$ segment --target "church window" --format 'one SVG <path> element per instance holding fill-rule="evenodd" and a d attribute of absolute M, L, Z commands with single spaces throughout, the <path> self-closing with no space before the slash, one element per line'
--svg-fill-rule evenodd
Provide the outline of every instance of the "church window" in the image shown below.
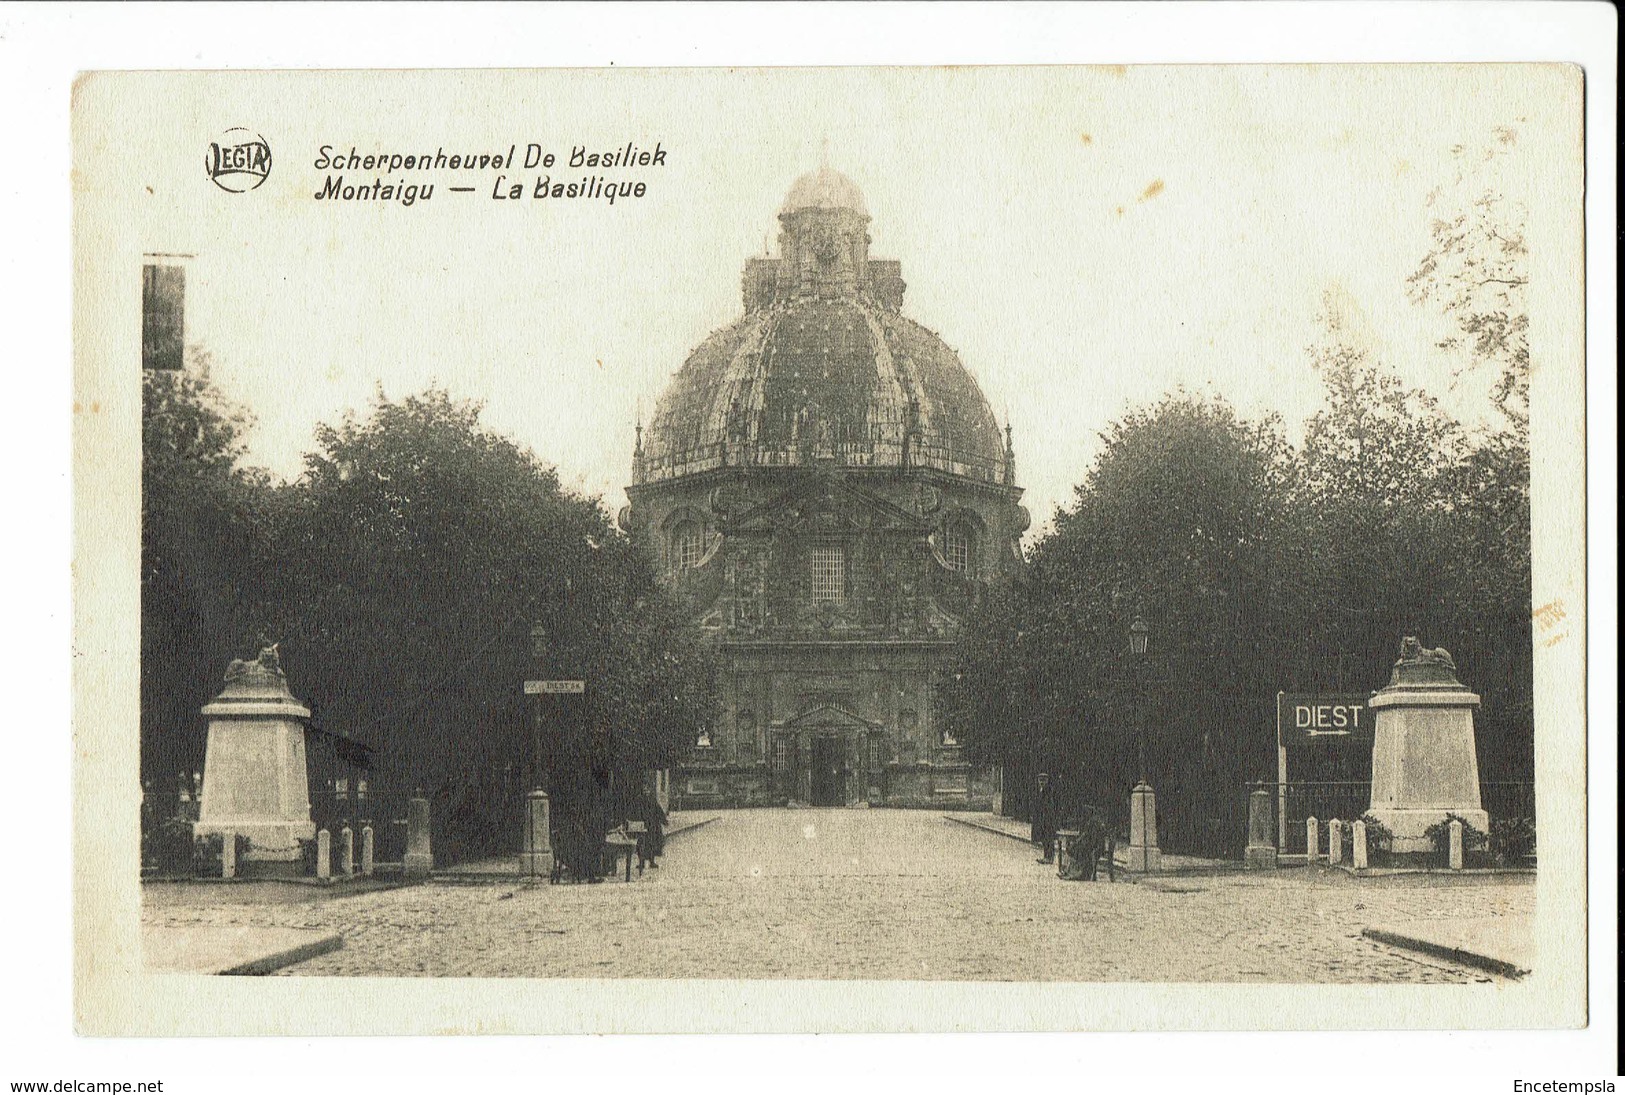
<path fill-rule="evenodd" d="M 959 573 L 970 573 L 970 567 L 972 538 L 970 529 L 964 521 L 949 522 L 944 532 L 943 543 L 943 555 L 949 569 Z"/>
<path fill-rule="evenodd" d="M 683 521 L 673 531 L 671 556 L 673 573 L 681 574 L 697 566 L 702 556 L 703 539 L 702 530 L 696 521 Z"/>
<path fill-rule="evenodd" d="M 838 545 L 813 547 L 811 551 L 811 572 L 812 599 L 815 604 L 839 604 L 845 601 L 845 561 L 844 548 Z"/>

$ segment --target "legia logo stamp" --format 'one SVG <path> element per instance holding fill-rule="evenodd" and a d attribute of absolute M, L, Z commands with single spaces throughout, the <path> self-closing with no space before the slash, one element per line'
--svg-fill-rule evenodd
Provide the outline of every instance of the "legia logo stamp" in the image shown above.
<path fill-rule="evenodd" d="M 256 189 L 264 182 L 269 173 L 272 161 L 270 149 L 264 138 L 242 127 L 234 127 L 224 132 L 218 140 L 209 145 L 206 161 L 208 176 L 220 188 L 229 192 L 240 193 Z"/>

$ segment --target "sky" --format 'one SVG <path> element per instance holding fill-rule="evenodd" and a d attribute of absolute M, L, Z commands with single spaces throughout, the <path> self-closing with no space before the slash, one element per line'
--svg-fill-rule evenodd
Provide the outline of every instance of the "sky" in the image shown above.
<path fill-rule="evenodd" d="M 212 355 L 214 382 L 255 416 L 248 461 L 295 476 L 317 425 L 366 408 L 377 388 L 396 398 L 436 383 L 486 404 L 484 420 L 556 464 L 565 483 L 621 506 L 639 413 L 649 416 L 667 380 L 708 333 L 739 316 L 742 264 L 776 245 L 776 210 L 796 176 L 827 162 L 857 182 L 870 210 L 871 257 L 902 260 L 906 314 L 938 332 L 975 374 L 997 417 L 1012 424 L 1020 478 L 1039 530 L 1082 479 L 1110 422 L 1176 387 L 1222 395 L 1248 416 L 1277 411 L 1295 435 L 1321 402 L 1308 354 L 1328 299 L 1368 347 L 1470 424 L 1487 418 L 1490 376 L 1454 377 L 1459 362 L 1435 348 L 1448 321 L 1406 297 L 1405 281 L 1429 246 L 1429 221 L 1487 185 L 1536 205 L 1552 197 L 1552 164 L 1579 155 L 1574 77 L 1564 69 L 1498 66 L 496 71 L 476 73 L 150 75 L 152 85 L 108 103 L 109 122 L 79 135 L 110 168 L 89 184 L 128 205 L 141 251 L 189 252 L 187 340 Z M 434 198 L 414 204 L 317 201 L 320 150 L 497 152 L 534 142 L 565 157 L 572 146 L 664 148 L 665 166 L 603 174 L 646 181 L 647 195 L 615 202 L 492 201 L 497 174 L 530 188 L 543 173 L 570 180 L 594 172 L 566 168 L 393 175 L 437 184 Z M 234 125 L 257 131 L 273 150 L 273 169 L 261 188 L 240 195 L 215 188 L 201 170 L 206 147 Z M 371 182 L 379 171 L 346 171 L 346 182 Z M 1531 222 L 1533 247 L 1550 217 Z"/>

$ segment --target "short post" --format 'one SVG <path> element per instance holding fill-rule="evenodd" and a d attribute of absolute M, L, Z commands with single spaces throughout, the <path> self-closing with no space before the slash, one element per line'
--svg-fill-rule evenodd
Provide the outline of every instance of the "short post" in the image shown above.
<path fill-rule="evenodd" d="M 419 879 L 427 877 L 433 869 L 433 860 L 430 829 L 430 804 L 426 798 L 419 795 L 409 799 L 408 810 L 407 843 L 403 861 L 403 874 L 410 879 Z"/>
<path fill-rule="evenodd" d="M 361 829 L 361 873 L 363 877 L 372 877 L 374 873 L 374 830 L 370 824 Z"/>
<path fill-rule="evenodd" d="M 317 878 L 325 881 L 331 879 L 332 872 L 331 863 L 331 833 L 324 828 L 317 832 L 317 861 L 316 870 Z"/>
<path fill-rule="evenodd" d="M 1460 820 L 1450 820 L 1448 827 L 1448 865 L 1450 870 L 1459 870 L 1463 868 L 1464 862 L 1464 839 L 1463 826 Z"/>
<path fill-rule="evenodd" d="M 354 832 L 347 823 L 340 831 L 340 873 L 346 877 L 351 877 L 355 874 L 354 843 Z"/>
<path fill-rule="evenodd" d="M 1273 844 L 1271 795 L 1267 790 L 1260 788 L 1253 791 L 1249 797 L 1248 824 L 1248 841 L 1245 854 L 1245 864 L 1248 869 L 1273 869 L 1277 867 L 1277 850 Z"/>
<path fill-rule="evenodd" d="M 235 833 L 227 831 L 221 834 L 222 840 L 221 863 L 222 868 L 221 877 L 225 879 L 231 879 L 235 877 L 236 871 L 236 856 Z"/>
<path fill-rule="evenodd" d="M 1149 785 L 1143 782 L 1135 787 L 1131 794 L 1131 813 L 1129 857 L 1128 870 L 1140 873 L 1152 872 L 1160 870 L 1160 851 L 1157 838 L 1155 793 Z"/>
<path fill-rule="evenodd" d="M 1355 870 L 1365 870 L 1368 866 L 1368 853 L 1366 825 L 1363 820 L 1356 820 L 1352 826 L 1352 846 L 1353 866 Z"/>
<path fill-rule="evenodd" d="M 1328 822 L 1328 865 L 1339 865 L 1342 861 L 1342 835 L 1341 820 L 1334 818 Z"/>
<path fill-rule="evenodd" d="M 551 876 L 555 863 L 550 841 L 550 798 L 544 790 L 536 789 L 527 795 L 525 831 L 523 835 L 520 874 L 530 877 Z"/>
<path fill-rule="evenodd" d="M 1306 821 L 1306 863 L 1313 864 L 1319 857 L 1319 823 L 1315 817 L 1309 817 Z"/>

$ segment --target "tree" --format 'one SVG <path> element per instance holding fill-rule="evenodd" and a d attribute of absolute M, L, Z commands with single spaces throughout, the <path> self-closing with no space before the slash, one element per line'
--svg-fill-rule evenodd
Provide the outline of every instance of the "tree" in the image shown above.
<path fill-rule="evenodd" d="M 1412 300 L 1436 307 L 1455 322 L 1456 333 L 1440 342 L 1440 348 L 1466 358 L 1466 369 L 1492 368 L 1497 374 L 1492 397 L 1515 433 L 1528 437 L 1530 358 L 1528 337 L 1526 209 L 1509 200 L 1481 175 L 1485 165 L 1506 154 L 1516 143 L 1516 131 L 1501 126 L 1483 149 L 1457 148 L 1458 172 L 1453 187 L 1436 190 L 1429 198 L 1429 205 L 1455 202 L 1457 207 L 1431 219 L 1431 245 L 1406 283 Z"/>
<path fill-rule="evenodd" d="M 1458 505 L 1451 541 L 1452 604 L 1458 611 L 1449 631 L 1481 670 L 1475 685 L 1484 692 L 1479 749 L 1484 778 L 1528 779 L 1533 773 L 1533 679 L 1529 432 L 1531 356 L 1529 346 L 1527 212 L 1521 203 L 1506 196 L 1496 184 L 1492 169 L 1516 152 L 1517 131 L 1503 125 L 1480 146 L 1455 148 L 1459 168 L 1452 184 L 1430 195 L 1429 204 L 1447 210 L 1430 222 L 1430 247 L 1407 282 L 1412 300 L 1439 309 L 1454 321 L 1455 333 L 1439 345 L 1464 360 L 1464 369 L 1494 371 L 1492 395 L 1503 422 L 1475 432 L 1469 451 L 1457 467 L 1453 493 Z"/>
<path fill-rule="evenodd" d="M 1291 579 L 1304 546 L 1294 460 L 1276 420 L 1244 421 L 1225 403 L 1175 392 L 1151 409 L 1134 411 L 1106 431 L 1103 450 L 1050 535 L 1036 546 L 1026 572 L 968 623 L 965 640 L 939 691 L 940 715 L 978 760 L 1007 765 L 1006 787 L 1024 788 L 1040 766 L 1058 777 L 1066 797 L 1122 813 L 1137 770 L 1141 716 L 1146 719 L 1147 774 L 1165 795 L 1168 828 L 1190 848 L 1225 843 L 1245 799 L 1233 790 L 1270 770 L 1273 751 L 1271 704 L 1296 647 L 1289 639 L 1306 599 Z M 1154 623 L 1152 650 L 1143 668 L 1127 657 L 1128 625 L 1137 614 Z"/>
<path fill-rule="evenodd" d="M 514 839 L 515 788 L 547 771 L 554 780 L 623 777 L 674 761 L 707 717 L 712 672 L 700 644 L 654 578 L 651 561 L 611 525 L 597 502 L 561 489 L 556 473 L 527 450 L 480 425 L 480 406 L 434 389 L 392 402 L 379 393 L 369 414 L 320 427 L 303 476 L 286 489 L 267 613 L 283 643 L 283 663 L 326 727 L 372 746 L 377 784 L 434 789 L 465 852 L 492 851 Z M 543 672 L 588 681 L 587 693 L 567 706 L 556 703 L 538 756 L 533 748 L 534 699 L 522 695 L 521 683 Z M 529 630 L 538 624 L 547 638 L 546 666 L 537 666 Z"/>
<path fill-rule="evenodd" d="M 142 384 L 141 757 L 142 778 L 167 789 L 180 771 L 200 771 L 204 760 L 204 728 L 199 709 L 219 692 L 227 660 L 253 638 L 252 595 L 244 583 L 265 556 L 270 488 L 264 473 L 239 467 L 251 418 L 221 394 L 209 378 L 209 354 L 189 347 L 184 371 L 145 371 Z"/>
<path fill-rule="evenodd" d="M 1451 617 L 1451 523 L 1457 519 L 1459 474 L 1470 446 L 1463 430 L 1429 394 L 1405 384 L 1389 366 L 1347 340 L 1332 308 L 1327 308 L 1323 340 L 1307 351 L 1325 389 L 1325 407 L 1307 422 L 1303 450 L 1305 502 L 1315 518 L 1311 533 L 1314 545 L 1302 577 L 1315 596 L 1316 623 L 1308 639 L 1316 652 L 1314 669 L 1302 688 L 1359 692 L 1376 686 L 1385 674 L 1401 634 L 1444 635 Z"/>

